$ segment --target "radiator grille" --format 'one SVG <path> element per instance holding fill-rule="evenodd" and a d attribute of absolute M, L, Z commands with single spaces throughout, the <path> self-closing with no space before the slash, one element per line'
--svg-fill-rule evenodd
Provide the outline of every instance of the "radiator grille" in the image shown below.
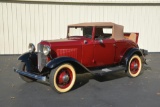
<path fill-rule="evenodd" d="M 46 59 L 46 57 L 43 53 L 43 45 L 39 44 L 38 45 L 38 68 L 40 72 L 42 71 L 47 62 Z"/>

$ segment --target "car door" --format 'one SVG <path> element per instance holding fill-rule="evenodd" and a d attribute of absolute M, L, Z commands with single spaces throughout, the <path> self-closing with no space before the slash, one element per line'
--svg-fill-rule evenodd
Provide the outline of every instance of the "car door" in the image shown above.
<path fill-rule="evenodd" d="M 84 44 L 82 46 L 82 64 L 86 66 L 87 67 L 94 67 L 95 63 L 94 65 L 94 59 L 93 61 L 94 57 L 94 53 L 93 55 L 94 51 L 93 53 L 94 49 L 94 42 L 91 40 L 84 40 Z"/>
<path fill-rule="evenodd" d="M 104 28 L 101 28 L 99 30 L 101 29 L 100 33 L 96 28 L 96 32 L 99 32 L 98 36 L 99 35 L 102 36 L 104 37 L 102 37 L 98 37 L 97 35 L 95 32 L 94 48 L 94 62 L 95 66 L 104 66 L 114 64 L 115 52 L 115 40 L 110 38 L 110 36 L 108 36 L 108 38 L 106 35 L 103 31 Z M 110 33 L 112 33 L 111 31 Z M 104 36 L 106 36 L 105 38 Z"/>

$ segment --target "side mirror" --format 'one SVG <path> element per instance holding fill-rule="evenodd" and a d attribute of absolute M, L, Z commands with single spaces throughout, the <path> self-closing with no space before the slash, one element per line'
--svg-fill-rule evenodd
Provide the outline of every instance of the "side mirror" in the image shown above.
<path fill-rule="evenodd" d="M 100 38 L 99 43 L 103 44 L 103 40 L 101 39 Z"/>
<path fill-rule="evenodd" d="M 88 43 L 87 40 L 84 40 L 84 44 L 87 44 Z"/>

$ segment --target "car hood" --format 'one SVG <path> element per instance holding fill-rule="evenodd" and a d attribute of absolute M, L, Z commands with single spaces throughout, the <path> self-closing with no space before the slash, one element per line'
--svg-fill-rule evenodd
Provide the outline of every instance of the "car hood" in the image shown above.
<path fill-rule="evenodd" d="M 86 38 L 80 37 L 73 37 L 71 38 L 60 39 L 54 40 L 47 40 L 41 41 L 41 44 L 51 46 L 49 47 L 55 46 L 53 47 L 62 46 L 70 46 L 83 45 L 81 44 L 85 42 L 83 41 L 87 39 Z"/>

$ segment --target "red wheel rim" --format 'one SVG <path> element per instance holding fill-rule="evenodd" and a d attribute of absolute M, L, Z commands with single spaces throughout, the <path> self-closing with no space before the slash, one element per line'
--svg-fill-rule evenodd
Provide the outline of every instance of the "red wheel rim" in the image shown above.
<path fill-rule="evenodd" d="M 70 69 L 68 68 L 62 68 L 57 75 L 56 80 L 57 86 L 62 89 L 64 89 L 68 87 L 71 83 L 73 78 L 73 75 Z"/>
<path fill-rule="evenodd" d="M 132 74 L 136 74 L 139 70 L 140 64 L 139 60 L 136 58 L 132 59 L 132 60 L 130 64 L 130 70 Z"/>

